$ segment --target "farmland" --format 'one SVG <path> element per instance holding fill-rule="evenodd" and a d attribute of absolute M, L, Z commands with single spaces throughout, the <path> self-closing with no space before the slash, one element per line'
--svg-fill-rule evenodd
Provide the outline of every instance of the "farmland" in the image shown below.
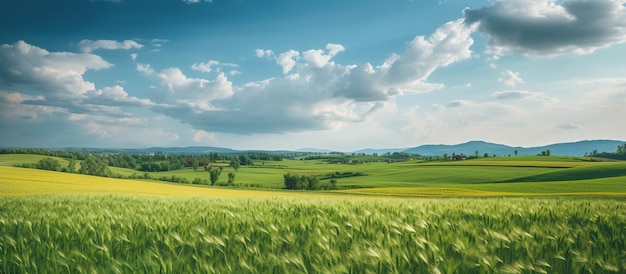
<path fill-rule="evenodd" d="M 168 183 L 151 180 L 107 178 L 70 173 L 12 167 L 24 163 L 35 163 L 45 156 L 34 155 L 0 155 L 0 273 L 30 272 L 45 273 L 69 272 L 74 273 L 98 272 L 109 273 L 257 273 L 455 273 L 621 273 L 626 271 L 626 201 L 626 166 L 624 162 L 602 163 L 571 157 L 510 157 L 444 162 L 409 161 L 396 163 L 332 164 L 317 160 L 299 160 L 269 161 L 239 168 L 235 186 L 211 186 Z M 281 176 L 286 173 L 320 176 L 348 172 L 364 175 L 338 178 L 339 191 L 291 191 L 282 189 Z M 208 176 L 207 171 L 188 169 L 149 173 L 150 177 L 167 176 Z M 137 171 L 112 167 L 114 173 L 131 175 Z"/>
<path fill-rule="evenodd" d="M 35 272 L 177 273 L 247 273 L 260 272 L 283 273 L 416 273 L 420 272 L 509 273 L 533 272 L 566 273 L 594 272 L 615 273 L 626 270 L 626 230 L 626 206 L 623 201 L 607 199 L 595 200 L 540 199 L 534 198 L 486 199 L 387 200 L 367 201 L 321 198 L 296 199 L 290 198 L 273 198 L 227 199 L 118 196 L 62 196 L 7 198 L 0 200 L 0 273 Z"/>

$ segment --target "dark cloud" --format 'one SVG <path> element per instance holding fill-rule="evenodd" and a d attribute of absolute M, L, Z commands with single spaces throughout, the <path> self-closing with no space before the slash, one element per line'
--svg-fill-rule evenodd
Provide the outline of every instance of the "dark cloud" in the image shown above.
<path fill-rule="evenodd" d="M 513 0 L 509 1 L 497 1 L 491 6 L 475 10 L 465 9 L 465 23 L 469 25 L 478 23 L 480 31 L 489 38 L 490 53 L 500 54 L 509 51 L 517 51 L 532 55 L 553 55 L 569 53 L 579 54 L 592 52 L 596 49 L 608 46 L 612 44 L 626 42 L 626 9 L 622 1 L 614 0 L 601 0 L 589 1 L 567 0 L 559 4 L 552 1 L 522 0 Z"/>

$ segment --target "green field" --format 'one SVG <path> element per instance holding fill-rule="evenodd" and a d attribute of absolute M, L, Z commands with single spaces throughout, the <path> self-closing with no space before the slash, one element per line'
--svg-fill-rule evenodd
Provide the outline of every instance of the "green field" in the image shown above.
<path fill-rule="evenodd" d="M 529 195 L 527 194 L 605 194 L 609 196 L 621 195 L 626 197 L 626 162 L 611 163 L 607 162 L 592 162 L 580 157 L 553 157 L 522 156 L 518 157 L 503 157 L 461 161 L 435 162 L 416 161 L 396 163 L 387 163 L 377 162 L 354 165 L 326 163 L 320 160 L 303 161 L 299 160 L 269 161 L 258 162 L 251 166 L 241 166 L 236 173 L 235 181 L 239 188 L 249 188 L 280 189 L 284 188 L 283 175 L 287 173 L 314 175 L 324 179 L 328 173 L 359 172 L 366 175 L 336 179 L 339 189 L 357 188 L 348 192 L 390 194 L 392 190 L 397 191 L 400 196 L 412 195 L 419 196 L 420 188 L 428 195 L 436 193 L 435 189 L 443 189 L 445 193 L 450 193 L 449 189 L 472 191 L 475 196 L 480 191 L 486 195 L 490 193 Z M 164 172 L 152 172 L 146 173 L 153 179 L 176 176 L 192 181 L 197 177 L 208 181 L 209 173 L 200 168 L 196 171 L 190 168 Z M 25 163 L 35 163 L 45 156 L 31 155 L 9 155 L 0 155 L 0 165 L 8 166 Z M 126 177 L 142 177 L 145 172 L 120 168 L 110 167 L 113 173 Z M 219 181 L 225 183 L 227 172 L 235 172 L 225 163 L 215 163 L 226 167 Z M 63 165 L 67 165 L 67 159 L 57 158 Z"/>
<path fill-rule="evenodd" d="M 460 273 L 623 273 L 626 269 L 626 205 L 623 200 L 600 199 L 526 198 L 486 199 L 384 200 L 368 201 L 322 198 L 295 199 L 291 198 L 179 198 L 124 196 L 61 196 L 4 198 L 0 202 L 0 273 L 136 273 Z"/>
<path fill-rule="evenodd" d="M 512 157 L 451 162 L 370 163 L 357 165 L 329 164 L 318 160 L 267 162 L 239 168 L 236 179 L 239 186 L 224 187 L 167 183 L 151 180 L 119 179 L 14 167 L 24 163 L 35 163 L 44 157 L 35 155 L 0 155 L 0 273 L 344 273 L 626 273 L 626 163 L 600 163 L 572 157 Z M 338 178 L 338 183 L 343 189 L 332 191 L 291 191 L 282 189 L 282 174 L 290 173 L 324 176 L 336 172 L 362 172 L 365 176 Z M 150 173 L 150 177 L 168 176 L 209 177 L 207 172 L 189 168 L 177 171 Z M 114 172 L 126 176 L 142 172 L 111 167 Z M 66 165 L 67 159 L 56 158 Z"/>

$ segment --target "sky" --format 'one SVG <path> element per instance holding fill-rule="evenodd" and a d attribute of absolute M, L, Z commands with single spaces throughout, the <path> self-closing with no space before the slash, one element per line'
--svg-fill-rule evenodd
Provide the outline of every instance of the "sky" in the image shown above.
<path fill-rule="evenodd" d="M 0 147 L 67 147 L 122 148 L 213 146 L 247 150 L 270 150 L 312 148 L 351 151 L 367 148 L 405 148 L 428 144 L 455 144 L 476 140 L 526 147 L 594 139 L 626 139 L 626 0 L 495 0 L 491 1 L 443 0 L 313 0 L 15 0 L 0 2 Z"/>

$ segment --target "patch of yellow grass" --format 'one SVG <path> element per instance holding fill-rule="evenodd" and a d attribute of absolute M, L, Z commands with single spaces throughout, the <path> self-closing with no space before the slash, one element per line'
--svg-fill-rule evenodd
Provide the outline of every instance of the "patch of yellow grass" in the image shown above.
<path fill-rule="evenodd" d="M 11 197 L 41 195 L 73 195 L 110 194 L 135 195 L 190 197 L 201 196 L 227 198 L 273 198 L 278 197 L 311 198 L 336 198 L 359 199 L 371 199 L 366 196 L 324 192 L 284 191 L 274 191 L 252 190 L 177 184 L 148 181 L 108 178 L 68 173 L 56 172 L 41 170 L 0 166 L 0 197 Z"/>
<path fill-rule="evenodd" d="M 117 194 L 140 195 L 185 196 L 243 197 L 265 197 L 288 196 L 314 196 L 307 193 L 279 191 L 263 191 L 228 189 L 223 188 L 162 183 L 147 181 L 132 180 L 108 178 L 40 170 L 9 167 L 0 167 L 0 196 L 56 195 L 79 194 Z"/>

